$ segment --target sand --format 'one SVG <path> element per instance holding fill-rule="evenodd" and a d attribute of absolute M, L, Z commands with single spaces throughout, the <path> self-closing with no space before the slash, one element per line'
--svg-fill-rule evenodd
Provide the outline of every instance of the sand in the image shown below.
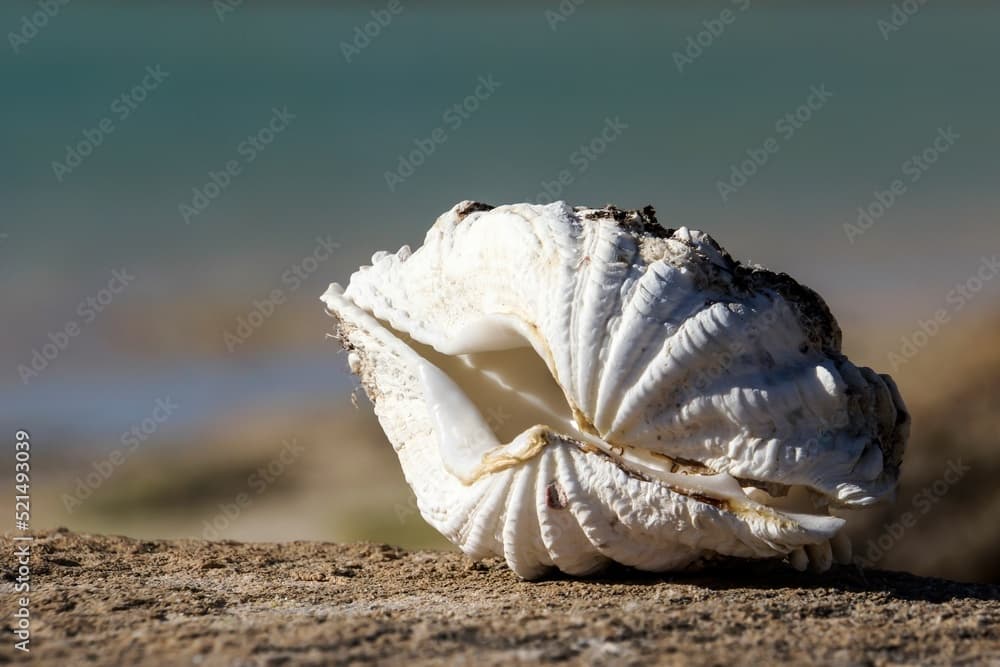
<path fill-rule="evenodd" d="M 439 664 L 766 664 L 778 661 L 800 664 L 871 665 L 922 664 L 1000 664 L 1000 586 L 956 583 L 904 574 L 843 568 L 821 575 L 794 572 L 777 564 L 727 560 L 694 573 L 653 576 L 619 568 L 589 581 L 557 577 L 536 583 L 521 582 L 497 559 L 476 564 L 456 553 L 403 550 L 383 545 L 298 542 L 284 544 L 147 540 L 79 534 L 62 530 L 37 534 L 32 556 L 32 663 L 40 665 L 298 665 L 348 664 L 358 662 L 406 665 Z M 10 631 L 16 596 L 10 594 L 13 575 L 9 563 L 5 569 L 3 608 L 5 627 L 0 661 L 18 660 Z M 2 549 L 10 555 L 15 545 L 5 536 Z"/>

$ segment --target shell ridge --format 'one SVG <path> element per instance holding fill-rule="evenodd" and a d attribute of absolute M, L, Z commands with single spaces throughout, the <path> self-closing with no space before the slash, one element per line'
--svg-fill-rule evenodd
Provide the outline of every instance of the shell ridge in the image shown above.
<path fill-rule="evenodd" d="M 605 373 L 599 391 L 598 408 L 598 422 L 602 431 L 606 432 L 611 430 L 627 394 L 621 387 L 632 387 L 640 381 L 643 371 L 653 364 L 664 348 L 693 310 L 697 308 L 697 296 L 679 289 L 676 299 L 667 299 L 633 300 L 626 307 L 620 332 L 611 342 L 610 351 L 605 365 L 615 371 Z M 652 293 L 645 284 L 646 276 L 651 276 L 662 285 L 658 274 L 647 268 L 634 294 Z M 648 317 L 638 308 L 646 304 L 651 309 Z M 680 315 L 680 323 L 675 326 L 673 316 Z"/>
<path fill-rule="evenodd" d="M 562 510 L 561 502 L 564 497 L 559 483 L 555 465 L 555 456 L 552 451 L 547 451 L 541 458 L 539 465 L 539 472 L 536 478 L 535 504 L 537 520 L 540 528 L 540 534 L 549 559 L 560 571 L 569 572 L 575 562 L 564 554 L 564 549 L 570 551 L 583 545 L 581 532 L 573 541 L 567 534 L 573 535 L 573 530 L 576 525 L 574 520 L 572 526 L 568 525 L 566 515 L 555 513 Z"/>
<path fill-rule="evenodd" d="M 462 547 L 463 551 L 474 559 L 480 559 L 498 551 L 497 530 L 501 511 L 509 493 L 509 484 L 504 483 L 509 480 L 510 470 L 505 470 L 486 477 L 490 482 L 482 496 L 483 500 L 469 516 L 469 520 L 465 525 L 469 530 L 464 536 Z"/>
<path fill-rule="evenodd" d="M 642 415 L 651 395 L 662 393 L 663 385 L 672 382 L 677 386 L 683 386 L 683 382 L 706 361 L 700 354 L 711 340 L 705 320 L 712 317 L 711 312 L 715 305 L 703 308 L 683 322 L 674 335 L 666 339 L 663 347 L 656 357 L 661 362 L 646 365 L 638 381 L 624 393 L 610 431 L 617 438 L 622 438 Z M 666 413 L 659 413 L 664 417 L 669 417 L 672 412 L 668 407 Z"/>
<path fill-rule="evenodd" d="M 578 378 L 582 372 L 579 367 L 585 360 L 579 352 L 582 346 L 581 339 L 584 335 L 584 310 L 586 302 L 584 298 L 594 263 L 592 257 L 597 254 L 596 248 L 600 240 L 600 230 L 592 225 L 584 225 L 581 246 L 584 250 L 573 283 L 568 339 L 566 343 L 570 365 L 569 369 L 570 375 L 561 379 L 565 390 L 570 396 L 574 405 L 582 409 Z"/>
<path fill-rule="evenodd" d="M 548 534 L 552 541 L 546 540 L 546 545 L 553 562 L 561 571 L 578 575 L 585 575 L 593 573 L 605 565 L 605 559 L 597 554 L 572 512 L 568 510 L 572 490 L 578 484 L 573 466 L 566 458 L 565 447 L 551 447 L 544 458 L 552 463 L 549 481 L 545 483 L 545 502 L 539 504 L 539 518 L 553 528 Z"/>
<path fill-rule="evenodd" d="M 507 518 L 503 528 L 503 545 L 504 557 L 519 576 L 527 579 L 538 578 L 551 566 L 551 562 L 546 563 L 547 553 L 542 539 L 538 522 L 535 495 L 539 465 L 537 458 L 524 464 L 515 474 L 512 490 L 508 500 Z"/>
<path fill-rule="evenodd" d="M 568 491 L 570 509 L 594 550 L 605 558 L 633 567 L 643 561 L 650 548 L 651 537 L 638 527 L 625 525 L 621 517 L 629 511 L 621 505 L 627 505 L 631 490 L 628 477 L 621 469 L 615 469 L 607 462 L 593 460 L 593 456 L 580 452 L 567 451 L 567 456 L 573 460 L 573 467 L 581 478 L 580 468 L 589 469 L 588 479 L 597 479 L 601 467 L 608 469 L 608 480 L 587 488 L 581 486 Z"/>
<path fill-rule="evenodd" d="M 574 304 L 577 282 L 575 273 L 585 240 L 585 229 L 571 212 L 561 209 L 563 215 L 547 219 L 547 232 L 556 240 L 557 259 L 561 260 L 559 268 L 554 271 L 555 288 L 544 317 L 543 326 L 546 335 L 551 342 L 549 348 L 553 350 L 552 371 L 554 376 L 566 391 L 573 378 L 573 358 L 570 340 L 575 312 Z"/>
<path fill-rule="evenodd" d="M 591 255 L 586 294 L 582 303 L 585 340 L 590 340 L 589 344 L 573 348 L 575 353 L 582 357 L 577 376 L 578 400 L 591 423 L 595 419 L 597 395 L 605 365 L 600 361 L 605 341 L 611 339 L 612 322 L 620 312 L 622 292 L 626 281 L 632 272 L 632 264 L 638 249 L 633 236 L 616 225 L 601 221 L 597 223 L 597 246 Z"/>

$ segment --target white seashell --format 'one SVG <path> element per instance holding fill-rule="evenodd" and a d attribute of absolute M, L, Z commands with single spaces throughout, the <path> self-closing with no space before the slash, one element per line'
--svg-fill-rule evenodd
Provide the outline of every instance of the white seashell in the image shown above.
<path fill-rule="evenodd" d="M 419 250 L 373 256 L 373 265 L 354 273 L 346 290 L 334 283 L 322 298 L 338 322 L 337 333 L 413 488 L 423 518 L 472 558 L 501 555 L 520 577 L 537 578 L 553 567 L 573 575 L 590 574 L 612 561 L 651 571 L 675 570 L 716 554 L 750 558 L 788 557 L 794 566 L 824 569 L 850 550 L 839 533 L 845 519 L 829 515 L 828 508 L 862 508 L 893 495 L 910 420 L 891 378 L 853 365 L 840 353 L 840 330 L 821 298 L 786 275 L 738 264 L 707 234 L 687 229 L 665 230 L 656 223 L 651 207 L 639 212 L 525 204 L 496 207 L 464 201 L 437 219 Z"/>

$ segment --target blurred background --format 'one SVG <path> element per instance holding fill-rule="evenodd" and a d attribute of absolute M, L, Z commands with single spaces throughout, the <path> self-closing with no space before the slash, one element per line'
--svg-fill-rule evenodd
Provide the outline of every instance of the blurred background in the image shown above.
<path fill-rule="evenodd" d="M 730 3 L 619 6 L 595 0 L 506 4 L 489 8 L 394 1 L 365 3 L 113 3 L 54 0 L 2 3 L 0 79 L 3 83 L 0 236 L 3 336 L 0 352 L 0 428 L 31 432 L 33 525 L 157 538 L 374 540 L 409 546 L 449 548 L 422 520 L 363 394 L 358 396 L 318 298 L 331 280 L 343 281 L 376 250 L 418 244 L 435 217 L 463 198 L 498 203 L 565 199 L 573 204 L 655 206 L 662 224 L 708 230 L 736 257 L 787 272 L 825 296 L 845 331 L 845 350 L 854 361 L 894 375 L 914 415 L 913 432 L 897 505 L 870 513 L 855 534 L 855 549 L 872 565 L 975 581 L 1000 581 L 1000 124 L 998 9 L 986 3 Z"/>

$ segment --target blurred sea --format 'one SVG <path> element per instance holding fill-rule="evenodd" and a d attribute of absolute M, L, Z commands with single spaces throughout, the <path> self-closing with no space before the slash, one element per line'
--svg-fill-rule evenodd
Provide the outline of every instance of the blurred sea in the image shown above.
<path fill-rule="evenodd" d="M 342 396 L 351 383 L 325 334 L 330 324 L 316 298 L 331 280 L 343 280 L 375 250 L 417 243 L 436 216 L 463 198 L 498 203 L 535 199 L 570 172 L 557 197 L 577 203 L 655 206 L 663 223 L 706 229 L 737 257 L 785 270 L 825 295 L 846 328 L 885 330 L 893 341 L 939 307 L 952 286 L 972 275 L 983 255 L 1000 251 L 998 175 L 1000 93 L 996 85 L 998 7 L 930 3 L 885 39 L 877 24 L 890 18 L 891 4 L 808 7 L 726 3 L 698 6 L 582 4 L 553 30 L 545 12 L 559 10 L 556 2 L 491 7 L 401 5 L 403 9 L 347 61 L 343 49 L 385 4 L 239 6 L 220 19 L 211 3 L 72 3 L 63 6 L 27 43 L 1 49 L 3 158 L 0 162 L 0 271 L 4 316 L 0 387 L 3 426 L 30 422 L 56 446 L 74 444 L 74 432 L 114 439 L 163 394 L 197 407 L 171 423 L 171 429 L 231 410 Z M 899 177 L 908 189 L 864 234 L 849 242 L 844 227 Z M 771 137 L 780 148 L 725 202 L 718 183 Z M 37 376 L 24 383 L 18 369 L 71 321 L 81 330 Z M 225 337 L 275 288 L 287 299 L 232 351 Z M 960 136 L 914 183 L 904 176 L 903 163 L 930 146 L 942 127 Z M 242 167 L 205 209 L 186 222 L 180 209 L 233 159 Z M 413 172 L 390 189 L 384 176 L 440 126 L 447 135 Z M 78 304 L 99 294 L 117 268 L 136 276 L 91 322 L 83 322 Z M 679 72 L 674 59 L 727 8 L 735 18 Z M 70 172 L 52 166 L 107 120 L 112 128 Z M 818 88 L 831 96 L 788 136 L 778 125 Z M 600 133 L 610 117 L 625 127 L 595 159 L 581 163 L 578 151 Z M 244 142 L 270 123 L 276 108 L 294 117 L 249 159 Z M 481 76 L 499 85 L 456 125 L 446 111 L 474 93 Z M 0 8 L 0 24 L 9 38 L 39 6 L 9 1 Z M 146 78 L 150 67 L 166 75 L 136 103 L 119 100 Z M 309 265 L 320 236 L 339 244 L 332 257 Z M 294 290 L 282 276 L 295 267 L 308 268 Z M 995 288 L 969 310 L 997 301 Z M 883 349 L 872 351 L 873 362 L 885 366 Z"/>

